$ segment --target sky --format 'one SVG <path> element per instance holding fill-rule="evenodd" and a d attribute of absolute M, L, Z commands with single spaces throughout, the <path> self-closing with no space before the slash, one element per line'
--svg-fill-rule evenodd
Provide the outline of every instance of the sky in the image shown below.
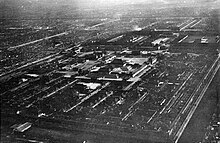
<path fill-rule="evenodd" d="M 54 4 L 63 5 L 61 4 L 75 5 L 79 7 L 90 7 L 107 6 L 118 5 L 125 4 L 129 4 L 144 3 L 142 2 L 146 3 L 158 1 L 164 1 L 162 0 L 25 0 L 23 1 L 27 1 L 31 3 L 33 2 L 50 4 Z"/>
<path fill-rule="evenodd" d="M 220 8 L 220 0 L 0 0 L 0 16 L 6 16 L 6 14 L 10 13 L 13 15 L 15 15 L 22 11 L 34 11 L 35 9 L 39 9 L 40 6 L 42 10 L 43 9 L 54 8 L 60 9 L 58 8 L 62 8 L 63 5 L 69 5 L 67 6 L 73 9 L 77 8 L 78 9 L 92 9 L 96 10 L 96 8 L 114 7 L 115 5 L 119 5 L 126 4 L 124 5 L 131 4 L 143 4 L 141 3 L 148 4 L 150 3 L 155 5 L 156 8 L 158 3 L 163 6 L 164 5 L 175 4 L 171 6 L 177 6 L 181 4 L 187 4 L 190 6 L 196 6 L 199 4 L 197 3 L 204 5 L 209 5 L 207 6 L 213 5 Z"/>
<path fill-rule="evenodd" d="M 151 3 L 155 3 L 166 4 L 175 3 L 179 4 L 186 3 L 192 4 L 203 3 L 211 3 L 220 2 L 220 0 L 27 0 L 30 1 L 44 1 L 48 3 L 55 3 L 53 2 L 60 4 L 65 4 L 65 3 L 70 5 L 74 5 L 80 7 L 102 7 L 118 5 L 125 4 L 135 4 L 146 3 L 144 4 Z"/>
<path fill-rule="evenodd" d="M 220 0 L 0 0 L 0 2 L 3 1 L 9 1 L 12 3 L 20 3 L 24 2 L 31 3 L 35 3 L 53 5 L 70 5 L 78 7 L 102 7 L 118 5 L 125 4 L 131 4 L 148 3 L 159 3 L 163 4 L 178 3 L 176 4 L 187 3 L 185 4 L 189 3 L 193 4 L 200 3 L 214 3 L 219 2 L 220 4 Z"/>

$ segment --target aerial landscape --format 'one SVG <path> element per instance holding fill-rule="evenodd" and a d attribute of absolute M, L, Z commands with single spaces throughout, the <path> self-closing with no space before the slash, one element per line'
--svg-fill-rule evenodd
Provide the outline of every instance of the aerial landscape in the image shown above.
<path fill-rule="evenodd" d="M 2 0 L 0 5 L 0 78 L 1 114 L 1 142 L 8 143 L 136 143 L 220 143 L 220 46 L 220 0 L 136 0 L 28 0 Z"/>

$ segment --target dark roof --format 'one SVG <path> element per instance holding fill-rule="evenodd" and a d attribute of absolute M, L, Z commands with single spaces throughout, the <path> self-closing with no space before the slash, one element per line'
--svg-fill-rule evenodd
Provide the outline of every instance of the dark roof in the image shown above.
<path fill-rule="evenodd" d="M 121 70 L 124 71 L 129 71 L 127 67 L 121 67 Z"/>
<path fill-rule="evenodd" d="M 100 73 L 90 73 L 87 77 L 93 78 L 97 78 L 101 77 Z"/>
<path fill-rule="evenodd" d="M 112 64 L 123 64 L 123 63 L 122 59 L 114 59 L 112 62 Z"/>
<path fill-rule="evenodd" d="M 117 75 L 115 74 L 109 74 L 105 75 L 105 78 L 117 79 Z"/>

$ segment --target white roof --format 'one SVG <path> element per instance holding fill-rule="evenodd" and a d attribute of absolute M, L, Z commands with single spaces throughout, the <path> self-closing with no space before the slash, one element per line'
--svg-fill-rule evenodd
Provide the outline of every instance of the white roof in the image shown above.
<path fill-rule="evenodd" d="M 82 84 L 87 86 L 87 88 L 95 90 L 93 89 L 95 89 L 100 86 L 102 85 L 99 83 L 89 83 L 79 82 L 79 84 Z"/>
<path fill-rule="evenodd" d="M 158 44 L 162 41 L 165 42 L 171 38 L 160 38 L 152 42 L 154 44 Z"/>
<path fill-rule="evenodd" d="M 35 77 L 39 77 L 39 75 L 35 74 L 25 74 L 28 76 Z"/>
<path fill-rule="evenodd" d="M 29 129 L 32 125 L 32 123 L 27 122 L 23 124 L 22 124 L 15 128 L 16 131 L 23 132 Z"/>

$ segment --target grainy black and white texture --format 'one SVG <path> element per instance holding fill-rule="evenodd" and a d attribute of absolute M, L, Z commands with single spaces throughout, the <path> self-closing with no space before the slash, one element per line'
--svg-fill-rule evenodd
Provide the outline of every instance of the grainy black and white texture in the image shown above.
<path fill-rule="evenodd" d="M 1 113 L 1 142 L 6 143 L 40 142 L 47 143 L 157 143 L 194 143 L 220 142 L 220 100 L 220 0 L 90 0 L 0 0 L 0 81 Z"/>

